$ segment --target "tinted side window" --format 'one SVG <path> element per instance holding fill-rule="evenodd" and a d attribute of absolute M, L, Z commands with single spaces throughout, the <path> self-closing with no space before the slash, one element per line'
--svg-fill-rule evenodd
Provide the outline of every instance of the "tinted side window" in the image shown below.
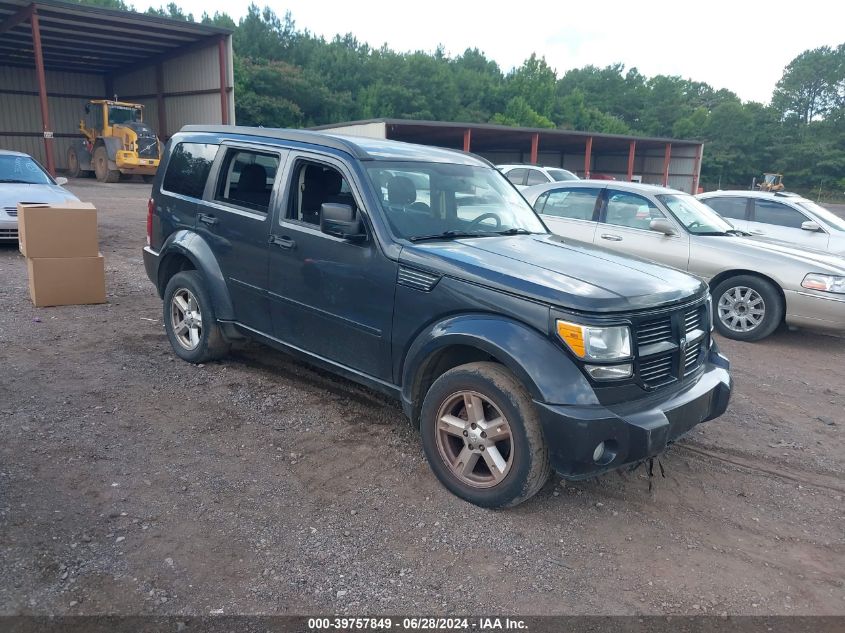
<path fill-rule="evenodd" d="M 614 192 L 610 191 L 607 204 L 606 222 L 612 225 L 649 230 L 651 220 L 667 217 L 657 207 L 656 205 L 646 198 L 639 195 L 625 192 Z"/>
<path fill-rule="evenodd" d="M 797 211 L 787 206 L 773 201 L 756 199 L 755 202 L 755 216 L 754 218 L 756 222 L 791 228 L 800 228 L 802 224 L 806 219 L 804 215 Z"/>
<path fill-rule="evenodd" d="M 544 184 L 549 182 L 549 178 L 547 178 L 545 174 L 539 170 L 533 169 L 529 169 L 526 184 L 530 186 L 538 184 Z"/>
<path fill-rule="evenodd" d="M 264 213 L 268 211 L 274 179 L 279 165 L 279 156 L 246 150 L 229 149 L 220 171 L 214 199 Z"/>
<path fill-rule="evenodd" d="M 730 219 L 745 220 L 746 216 L 747 198 L 737 197 L 722 197 L 720 198 L 709 198 L 702 201 L 723 217 Z"/>
<path fill-rule="evenodd" d="M 507 172 L 506 176 L 512 183 L 516 185 L 520 185 L 524 184 L 525 177 L 528 170 L 521 168 L 516 168 L 518 169 L 513 169 Z"/>
<path fill-rule="evenodd" d="M 601 189 L 585 188 L 568 190 L 560 189 L 550 191 L 540 212 L 547 215 L 564 218 L 587 220 L 592 220 L 597 199 L 601 193 Z"/>
<path fill-rule="evenodd" d="M 207 178 L 219 146 L 215 144 L 180 143 L 173 149 L 168 163 L 163 185 L 163 189 L 169 192 L 196 198 L 202 198 Z"/>

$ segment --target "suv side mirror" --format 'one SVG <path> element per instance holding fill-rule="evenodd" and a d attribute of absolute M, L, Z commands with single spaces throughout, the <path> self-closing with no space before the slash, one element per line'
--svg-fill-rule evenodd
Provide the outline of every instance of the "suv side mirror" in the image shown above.
<path fill-rule="evenodd" d="M 320 222 L 320 228 L 323 233 L 354 241 L 362 241 L 367 236 L 363 232 L 363 226 L 360 217 L 356 214 L 351 205 L 334 203 L 324 203 L 321 205 Z"/>
<path fill-rule="evenodd" d="M 803 230 L 814 232 L 818 232 L 822 230 L 819 224 L 813 221 L 806 221 L 802 223 L 801 228 Z"/>
<path fill-rule="evenodd" d="M 66 185 L 68 183 L 68 179 L 65 177 L 60 176 L 55 178 L 55 181 L 57 185 L 62 186 Z"/>
<path fill-rule="evenodd" d="M 662 233 L 668 236 L 676 235 L 677 232 L 673 225 L 665 218 L 652 219 L 649 225 L 650 230 Z"/>

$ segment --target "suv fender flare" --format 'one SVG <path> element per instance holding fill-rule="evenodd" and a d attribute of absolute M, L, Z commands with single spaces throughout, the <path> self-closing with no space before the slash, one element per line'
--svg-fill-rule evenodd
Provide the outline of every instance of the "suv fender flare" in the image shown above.
<path fill-rule="evenodd" d="M 185 229 L 174 232 L 167 238 L 160 251 L 160 260 L 157 284 L 159 288 L 159 294 L 163 296 L 165 284 L 162 284 L 161 273 L 168 268 L 164 265 L 169 256 L 176 254 L 183 256 L 191 262 L 196 270 L 202 274 L 206 282 L 206 288 L 211 298 L 217 319 L 221 321 L 234 320 L 234 312 L 231 300 L 224 276 L 210 247 L 204 239 L 194 232 Z"/>
<path fill-rule="evenodd" d="M 534 401 L 551 404 L 590 405 L 599 404 L 594 390 L 585 376 L 563 348 L 536 330 L 515 320 L 491 315 L 473 314 L 454 316 L 430 325 L 417 335 L 409 347 L 402 369 L 402 402 L 404 411 L 415 422 L 423 394 L 417 392 L 430 362 L 437 358 L 438 352 L 452 346 L 468 346 L 485 353 L 508 368 L 527 389 Z"/>

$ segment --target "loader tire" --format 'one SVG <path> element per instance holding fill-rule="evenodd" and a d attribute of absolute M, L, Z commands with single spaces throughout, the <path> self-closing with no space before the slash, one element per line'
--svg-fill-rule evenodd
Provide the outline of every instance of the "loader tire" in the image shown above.
<path fill-rule="evenodd" d="M 117 183 L 120 179 L 120 171 L 110 169 L 108 155 L 105 146 L 101 145 L 95 149 L 93 157 L 94 170 L 97 178 L 100 182 L 109 183 Z"/>

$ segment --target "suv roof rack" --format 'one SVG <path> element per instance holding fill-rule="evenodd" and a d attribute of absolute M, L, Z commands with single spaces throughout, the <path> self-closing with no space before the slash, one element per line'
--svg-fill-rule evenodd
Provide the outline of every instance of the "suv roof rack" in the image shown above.
<path fill-rule="evenodd" d="M 295 141 L 326 146 L 347 152 L 360 159 L 368 159 L 372 157 L 358 145 L 342 138 L 324 133 L 304 130 L 295 130 L 280 128 L 272 128 L 218 125 L 194 125 L 184 125 L 179 132 L 191 132 L 198 133 L 205 132 L 224 135 L 253 136 L 282 140 Z"/>

